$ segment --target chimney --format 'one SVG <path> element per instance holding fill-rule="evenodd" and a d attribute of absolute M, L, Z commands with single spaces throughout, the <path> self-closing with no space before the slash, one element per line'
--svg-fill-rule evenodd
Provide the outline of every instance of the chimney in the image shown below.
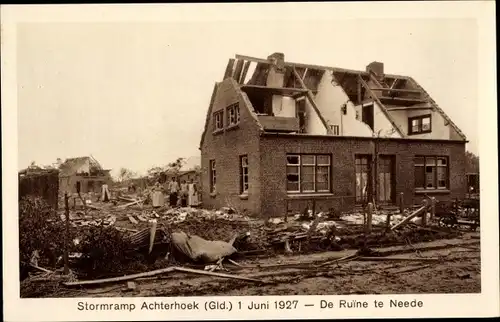
<path fill-rule="evenodd" d="M 285 72 L 284 59 L 284 54 L 277 52 L 269 56 L 268 56 L 267 60 L 271 62 L 270 66 L 266 85 L 272 87 L 284 87 L 284 76 Z"/>
<path fill-rule="evenodd" d="M 377 62 L 375 61 L 366 66 L 366 71 L 368 72 L 372 71 L 378 78 L 383 78 L 384 76 L 384 64 L 381 62 Z"/>
<path fill-rule="evenodd" d="M 269 56 L 268 56 L 267 60 L 272 61 L 274 61 L 274 65 L 275 64 L 281 67 L 284 65 L 284 53 L 276 52 Z"/>

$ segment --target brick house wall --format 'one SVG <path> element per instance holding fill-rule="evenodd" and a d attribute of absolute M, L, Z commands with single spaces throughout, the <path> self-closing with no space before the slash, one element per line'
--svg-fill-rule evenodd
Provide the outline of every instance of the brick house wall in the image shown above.
<path fill-rule="evenodd" d="M 249 111 L 248 104 L 248 97 L 237 89 L 237 85 L 233 78 L 229 78 L 219 83 L 213 97 L 213 102 L 207 116 L 206 130 L 200 147 L 201 151 L 201 169 L 202 198 L 203 208 L 212 209 L 230 205 L 241 211 L 247 210 L 253 215 L 259 215 L 261 196 L 259 140 L 259 127 Z M 249 189 L 247 198 L 240 197 L 240 158 L 243 154 L 248 156 L 249 170 Z M 238 127 L 227 129 L 227 107 L 239 102 L 240 120 Z M 224 109 L 224 131 L 214 134 L 213 113 Z M 216 187 L 217 193 L 214 195 L 210 194 L 210 160 L 216 160 Z"/>
<path fill-rule="evenodd" d="M 286 153 L 322 153 L 331 155 L 331 194 L 317 197 L 316 209 L 320 211 L 332 208 L 345 210 L 353 207 L 355 202 L 355 154 L 374 154 L 374 140 L 364 138 L 304 136 L 273 136 L 267 135 L 260 138 L 261 179 L 262 195 L 263 200 L 260 212 L 266 217 L 284 216 L 286 209 Z M 445 192 L 429 194 L 440 200 L 448 200 L 454 198 L 463 198 L 466 190 L 465 165 L 465 142 L 439 142 L 408 140 L 380 140 L 378 144 L 379 155 L 393 155 L 395 159 L 395 183 L 396 195 L 403 191 L 405 207 L 421 202 L 425 194 L 416 193 L 414 187 L 414 164 L 413 159 L 415 155 L 433 155 L 449 157 L 449 191 Z M 296 211 L 300 211 L 308 201 L 301 195 L 296 195 L 287 205 Z"/>

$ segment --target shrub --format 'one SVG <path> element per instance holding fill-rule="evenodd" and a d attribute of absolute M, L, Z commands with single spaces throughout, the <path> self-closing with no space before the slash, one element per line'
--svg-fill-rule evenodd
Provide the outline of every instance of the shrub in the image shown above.
<path fill-rule="evenodd" d="M 64 238 L 64 225 L 57 216 L 56 211 L 49 206 L 45 200 L 40 197 L 32 196 L 24 196 L 19 203 L 19 240 L 20 260 L 29 264 L 33 251 L 38 250 L 40 255 L 39 266 L 44 266 L 55 267 L 57 258 L 63 254 Z"/>
<path fill-rule="evenodd" d="M 96 226 L 98 227 L 90 227 L 85 231 L 83 236 L 79 245 L 79 250 L 83 255 L 77 263 L 78 268 L 88 277 L 99 277 L 123 272 L 125 268 L 134 258 L 130 251 L 130 246 L 129 242 L 125 240 L 123 234 L 119 231 L 112 227 Z"/>

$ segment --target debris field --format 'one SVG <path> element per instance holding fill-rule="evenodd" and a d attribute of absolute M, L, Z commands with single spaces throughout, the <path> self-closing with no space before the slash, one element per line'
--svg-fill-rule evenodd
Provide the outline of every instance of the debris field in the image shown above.
<path fill-rule="evenodd" d="M 417 209 L 406 209 L 402 212 L 381 210 L 336 214 L 307 212 L 290 217 L 265 220 L 244 216 L 228 206 L 218 210 L 187 208 L 154 207 L 142 196 L 127 195 L 113 199 L 109 202 L 83 203 L 65 211 L 63 207 L 56 214 L 44 209 L 42 221 L 65 241 L 54 245 L 54 240 L 35 244 L 24 240 L 24 254 L 21 258 L 21 297 L 138 296 L 249 295 L 340 294 L 480 292 L 480 253 L 478 225 L 444 225 L 442 218 L 428 202 Z M 35 217 L 31 213 L 40 212 L 42 201 L 26 199 L 20 202 L 20 221 Z"/>

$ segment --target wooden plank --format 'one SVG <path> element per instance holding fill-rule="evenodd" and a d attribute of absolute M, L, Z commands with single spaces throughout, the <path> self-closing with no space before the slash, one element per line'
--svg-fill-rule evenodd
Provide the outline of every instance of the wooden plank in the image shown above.
<path fill-rule="evenodd" d="M 198 274 L 203 275 L 207 275 L 217 277 L 236 279 L 254 282 L 259 283 L 263 283 L 263 281 L 257 279 L 246 277 L 241 276 L 222 273 L 204 271 L 202 270 L 198 270 L 189 268 L 179 267 L 174 267 L 175 270 L 178 271 L 182 272 Z"/>
<path fill-rule="evenodd" d="M 419 258 L 399 257 L 359 257 L 354 260 L 361 261 L 416 261 L 433 262 L 440 261 L 443 259 L 439 258 L 424 258 L 426 257 Z"/>
<path fill-rule="evenodd" d="M 406 136 L 399 126 L 396 124 L 392 117 L 386 109 L 386 108 L 379 99 L 377 95 L 372 91 L 371 90 L 364 80 L 358 74 L 358 80 L 373 99 L 380 107 L 380 108 L 390 122 L 396 130 L 401 136 L 403 138 L 407 137 Z"/>
<path fill-rule="evenodd" d="M 252 88 L 266 90 L 272 90 L 286 92 L 305 93 L 309 90 L 307 89 L 298 88 L 282 87 L 276 87 L 260 85 L 252 85 L 247 84 L 239 86 L 241 89 Z"/>
<path fill-rule="evenodd" d="M 381 87 L 373 88 L 372 86 L 371 90 L 376 90 L 394 92 L 411 93 L 418 93 L 422 94 L 422 91 L 418 90 L 405 89 L 387 88 Z"/>
<path fill-rule="evenodd" d="M 90 285 L 103 284 L 123 281 L 127 281 L 143 277 L 148 277 L 175 271 L 177 269 L 174 267 L 167 267 L 169 268 L 160 269 L 152 271 L 134 274 L 117 277 L 100 279 L 94 280 L 81 281 L 69 282 L 64 283 L 65 286 L 79 286 Z"/>
<path fill-rule="evenodd" d="M 242 73 L 240 78 L 239 83 L 242 84 L 245 82 L 245 79 L 247 75 L 251 62 L 250 61 L 246 61 L 244 65 Z"/>
<path fill-rule="evenodd" d="M 421 215 L 423 212 L 425 216 L 426 215 L 425 211 L 426 212 L 428 205 L 425 203 L 424 205 L 415 211 L 410 215 L 407 217 L 402 221 L 391 228 L 391 230 L 395 230 L 403 226 L 409 222 L 409 221 L 415 217 Z"/>
<path fill-rule="evenodd" d="M 235 63 L 235 59 L 229 59 L 229 61 L 225 71 L 223 80 L 232 76 L 234 63 Z"/>
<path fill-rule="evenodd" d="M 235 72 L 234 70 L 233 78 L 237 81 L 235 82 L 241 83 L 239 82 L 241 75 L 242 71 L 244 62 L 243 60 L 238 60 L 236 63 Z"/>
<path fill-rule="evenodd" d="M 293 71 L 294 75 L 299 82 L 302 88 L 307 90 L 307 97 L 309 100 L 315 111 L 325 127 L 327 131 L 327 133 L 330 133 L 330 130 L 326 121 L 320 111 L 314 100 L 314 98 L 310 89 L 308 89 L 304 82 L 301 78 L 294 66 Z"/>

